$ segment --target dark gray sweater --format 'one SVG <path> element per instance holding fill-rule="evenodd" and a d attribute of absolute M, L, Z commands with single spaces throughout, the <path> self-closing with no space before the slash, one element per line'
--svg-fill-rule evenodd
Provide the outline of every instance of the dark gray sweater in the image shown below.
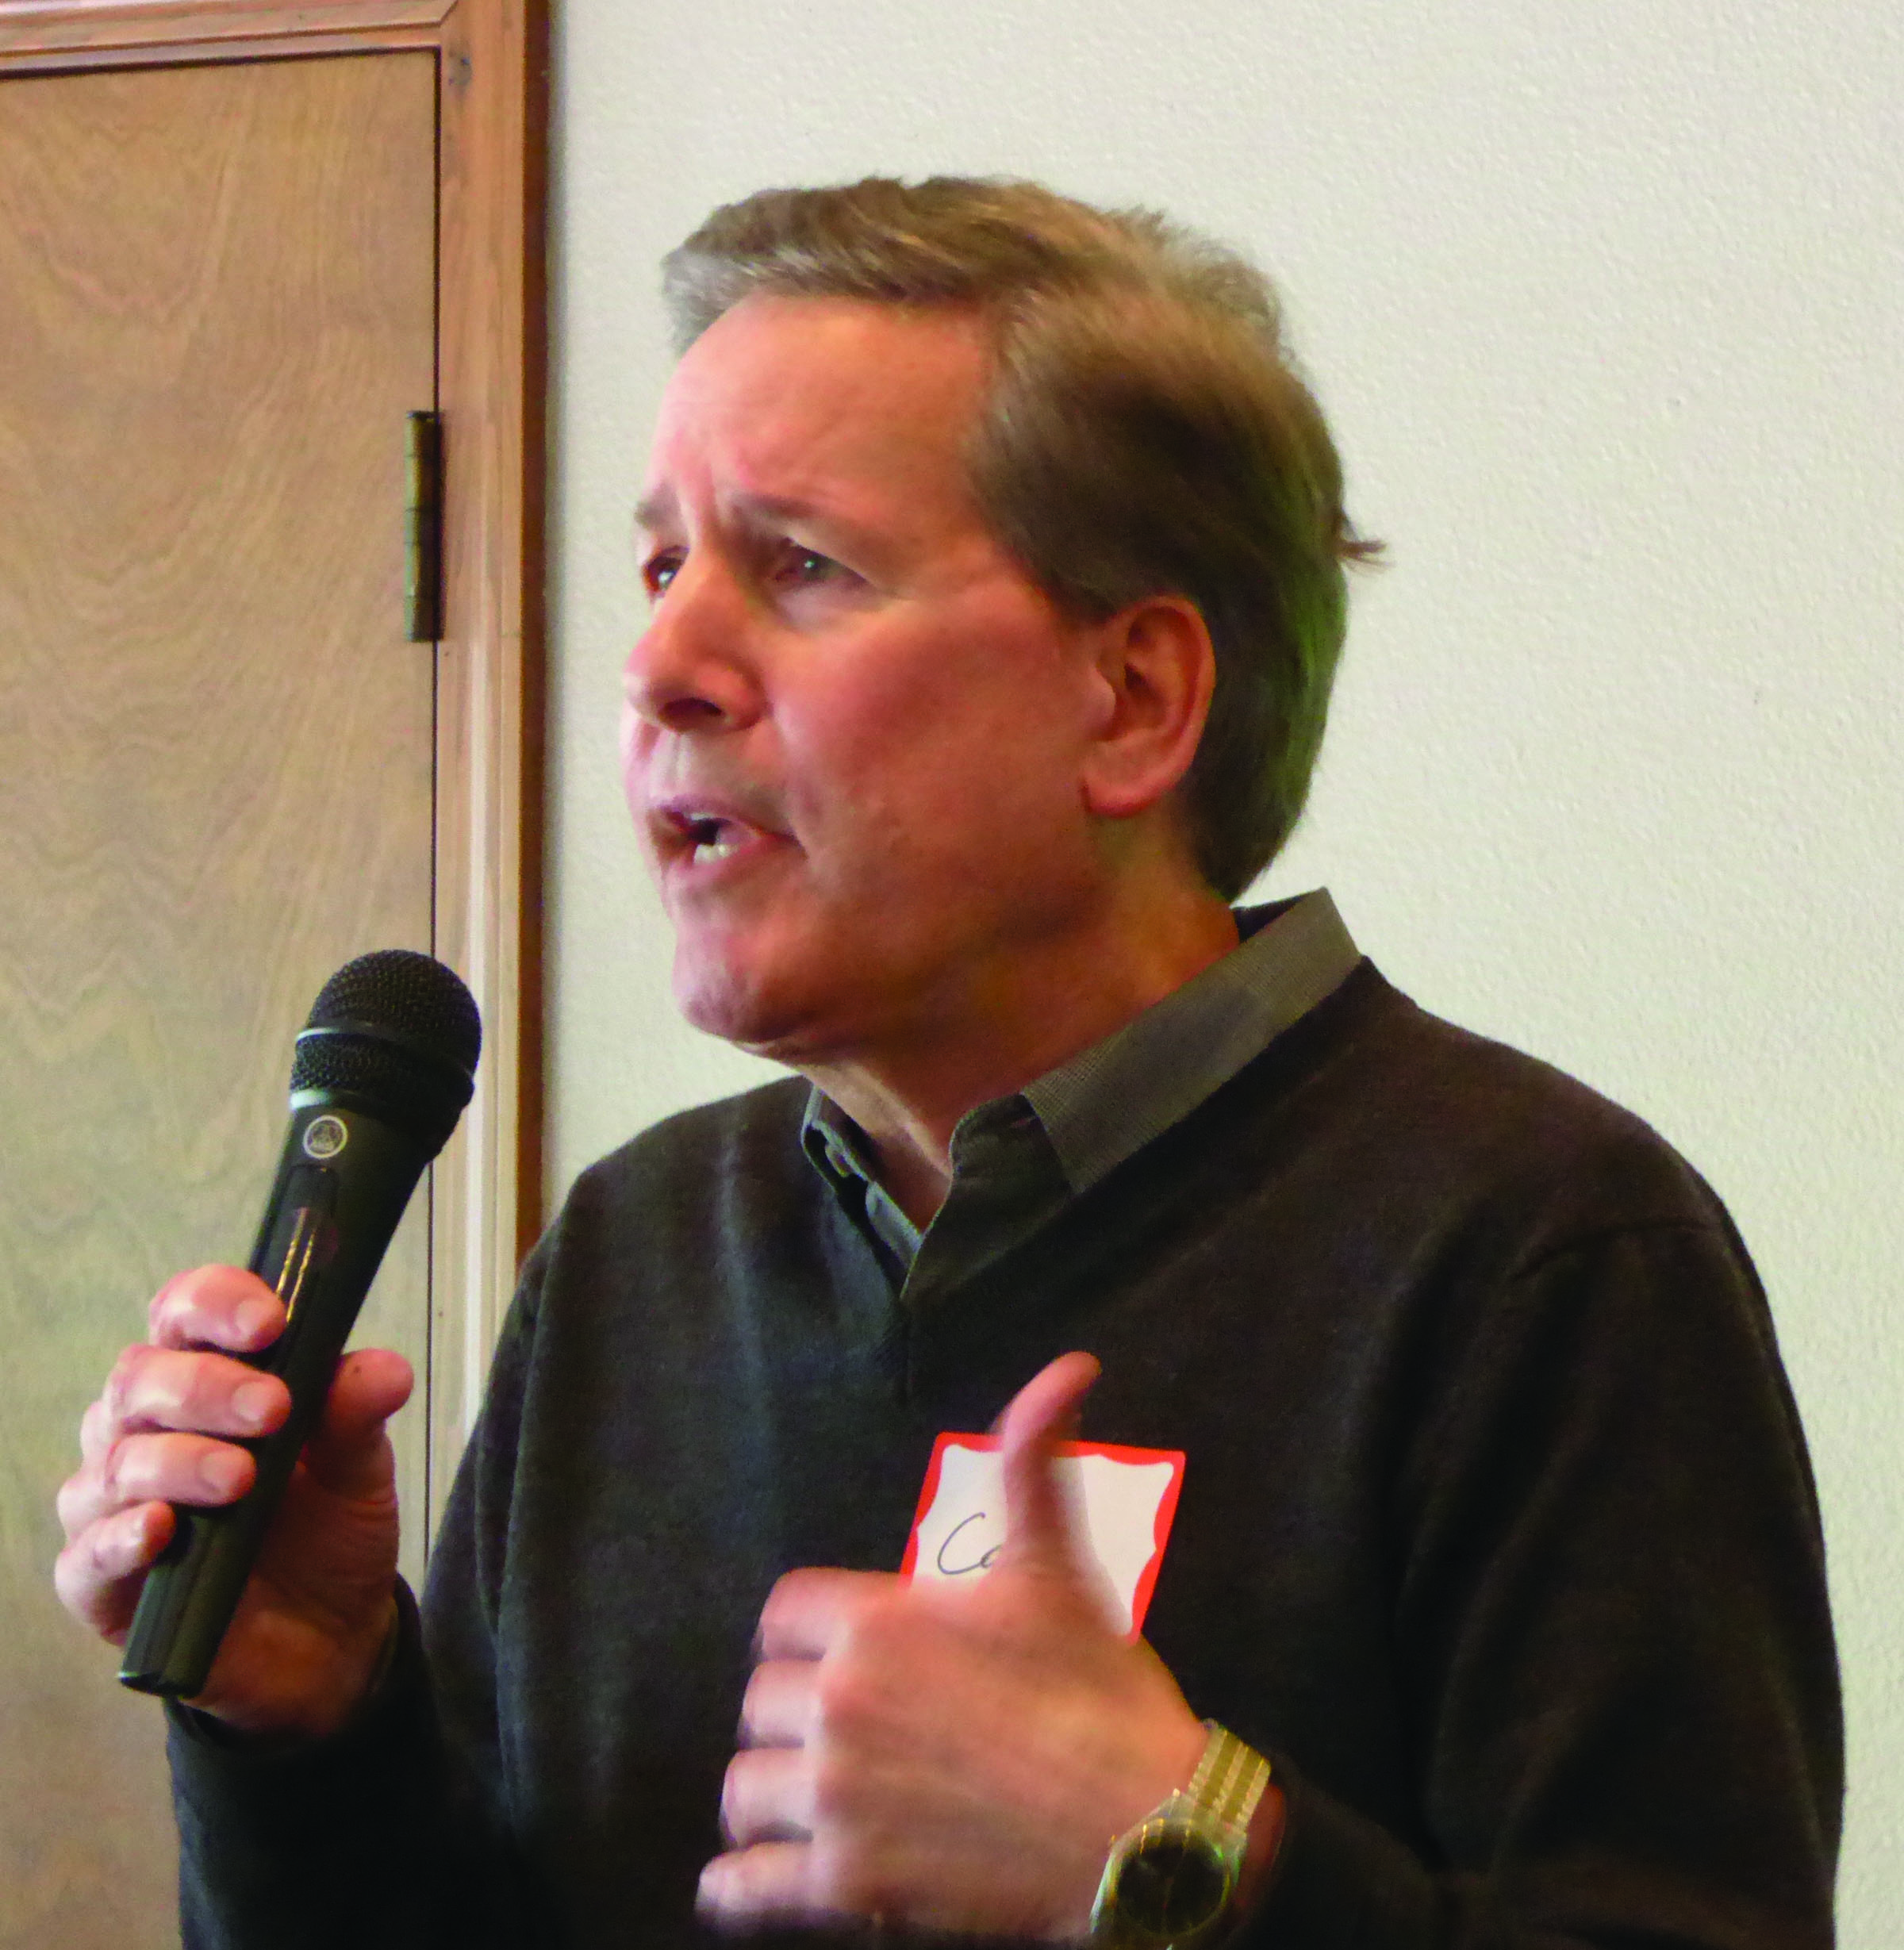
<path fill-rule="evenodd" d="M 380 1702 L 340 1741 L 290 1756 L 230 1752 L 181 1725 L 174 1739 L 188 1942 L 198 1946 L 685 1943 L 761 1604 L 777 1575 L 797 1564 L 896 1567 L 935 1434 L 985 1427 L 1033 1372 L 1067 1348 L 1088 1348 L 1104 1368 L 1084 1412 L 1087 1438 L 1188 1452 L 1181 1501 L 1146 1629 L 1194 1707 L 1272 1754 L 1290 1800 L 1287 1841 L 1251 1941 L 1322 1950 L 1675 1946 L 1783 1950 L 1827 1945 L 1841 1787 L 1841 1733 L 1815 1497 L 1764 1300 L 1737 1236 L 1710 1190 L 1645 1127 L 1548 1068 L 1425 1016 L 1366 965 L 1207 1102 L 969 1283 L 911 1312 L 798 1150 L 804 1085 L 781 1084 L 670 1120 L 585 1173 L 528 1267 L 413 1631 Z"/>

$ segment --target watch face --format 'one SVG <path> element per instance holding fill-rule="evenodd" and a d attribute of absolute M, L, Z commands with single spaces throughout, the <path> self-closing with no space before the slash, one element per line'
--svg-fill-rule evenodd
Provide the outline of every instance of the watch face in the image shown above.
<path fill-rule="evenodd" d="M 1117 1917 L 1165 1944 L 1191 1934 L 1210 1922 L 1220 1912 L 1229 1894 L 1231 1879 L 1226 1867 L 1207 1839 L 1188 1829 L 1173 1828 L 1143 1837 L 1121 1865 L 1114 1897 Z"/>

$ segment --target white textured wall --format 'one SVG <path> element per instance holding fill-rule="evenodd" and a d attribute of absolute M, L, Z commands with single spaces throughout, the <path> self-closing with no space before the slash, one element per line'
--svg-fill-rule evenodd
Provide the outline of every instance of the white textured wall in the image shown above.
<path fill-rule="evenodd" d="M 1357 516 L 1392 543 L 1393 567 L 1361 585 L 1333 729 L 1310 820 L 1272 886 L 1330 883 L 1365 949 L 1429 1007 L 1555 1060 L 1645 1114 L 1702 1168 L 1732 1205 L 1766 1276 L 1821 1480 L 1848 1687 L 1852 1774 L 1842 1908 L 1847 1950 L 1904 1944 L 1904 1347 L 1895 1326 L 1903 1155 L 1899 1019 L 1904 409 L 1904 20 L 1894 0 L 1457 1 L 1415 12 L 1342 0 L 560 0 L 555 147 L 555 606 L 551 827 L 551 1151 L 555 1181 L 666 1109 L 750 1081 L 760 1068 L 685 1032 L 667 1007 L 664 930 L 640 883 L 612 770 L 617 658 L 639 617 L 628 518 L 665 361 L 654 263 L 713 203 L 766 183 L 941 170 L 1031 174 L 1092 198 L 1153 202 L 1248 248 L 1284 282 L 1296 336 L 1345 451 Z"/>

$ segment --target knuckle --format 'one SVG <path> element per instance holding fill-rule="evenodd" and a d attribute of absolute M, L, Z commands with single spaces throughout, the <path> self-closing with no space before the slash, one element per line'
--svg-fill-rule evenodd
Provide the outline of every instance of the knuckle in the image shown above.
<path fill-rule="evenodd" d="M 90 1562 L 78 1539 L 60 1551 L 54 1566 L 54 1586 L 57 1598 L 68 1612 L 86 1622 L 90 1622 L 91 1600 L 98 1580 L 90 1572 Z"/>
<path fill-rule="evenodd" d="M 734 1756 L 724 1774 L 720 1807 L 722 1829 L 729 1843 L 743 1847 L 766 1837 L 775 1826 L 774 1784 L 758 1757 L 743 1752 Z"/>
<path fill-rule="evenodd" d="M 885 1646 L 856 1637 L 837 1649 L 820 1663 L 812 1683 L 812 1718 L 816 1732 L 824 1738 L 851 1744 L 877 1728 L 888 1713 L 891 1690 L 885 1681 L 888 1673 L 906 1674 L 905 1664 L 893 1665 L 886 1657 Z"/>
<path fill-rule="evenodd" d="M 110 1587 L 121 1576 L 119 1560 L 127 1549 L 122 1525 L 117 1520 L 119 1513 L 115 1512 L 90 1526 L 82 1537 L 83 1561 L 89 1583 L 96 1595 Z"/>
<path fill-rule="evenodd" d="M 175 1274 L 163 1284 L 148 1306 L 148 1330 L 152 1341 L 159 1345 L 177 1345 L 182 1338 L 185 1322 L 195 1307 L 200 1269 Z"/>
<path fill-rule="evenodd" d="M 830 1835 L 811 1851 L 808 1874 L 808 1897 L 813 1906 L 820 1911 L 854 1915 L 881 1915 L 899 1908 L 891 1899 L 875 1857 L 855 1835 L 841 1833 Z"/>
<path fill-rule="evenodd" d="M 774 1582 L 762 1608 L 755 1639 L 757 1646 L 770 1642 L 785 1621 L 798 1611 L 808 1575 L 800 1569 L 782 1573 Z"/>
<path fill-rule="evenodd" d="M 813 1715 L 816 1731 L 824 1737 L 836 1738 L 865 1717 L 867 1689 L 858 1661 L 849 1653 L 842 1652 L 822 1660 L 813 1685 Z"/>
<path fill-rule="evenodd" d="M 731 1844 L 742 1841 L 746 1825 L 746 1786 L 741 1764 L 745 1756 L 738 1754 L 731 1760 L 724 1775 L 719 1809 L 722 1833 Z"/>
<path fill-rule="evenodd" d="M 807 1696 L 817 1668 L 809 1662 L 767 1661 L 756 1666 L 743 1692 L 740 1729 L 747 1745 L 797 1743 L 800 1733 Z"/>
<path fill-rule="evenodd" d="M 173 1276 L 160 1289 L 150 1307 L 150 1338 L 159 1346 L 177 1349 L 236 1345 L 248 1338 L 244 1310 L 260 1297 L 275 1303 L 270 1288 L 247 1271 L 230 1266 L 205 1265 Z"/>
<path fill-rule="evenodd" d="M 129 1406 L 152 1349 L 148 1344 L 134 1344 L 123 1349 L 109 1373 L 98 1404 L 105 1411 L 105 1419 L 115 1428 L 126 1419 Z"/>
<path fill-rule="evenodd" d="M 852 1834 L 862 1802 L 860 1771 L 835 1749 L 823 1748 L 813 1756 L 808 1770 L 808 1794 L 815 1829 L 842 1837 Z"/>
<path fill-rule="evenodd" d="M 123 1438 L 111 1443 L 102 1457 L 97 1474 L 99 1502 L 104 1512 L 123 1506 L 127 1499 L 126 1484 L 129 1443 Z"/>
<path fill-rule="evenodd" d="M 100 1514 L 109 1517 L 143 1502 L 172 1499 L 182 1487 L 173 1480 L 178 1476 L 179 1449 L 175 1438 L 163 1434 L 132 1434 L 114 1442 L 102 1457 L 98 1472 Z"/>
<path fill-rule="evenodd" d="M 843 1622 L 838 1641 L 841 1649 L 869 1665 L 908 1657 L 916 1610 L 909 1592 L 881 1594 L 855 1609 Z"/>
<path fill-rule="evenodd" d="M 126 1576 L 114 1560 L 122 1553 L 115 1542 L 111 1524 L 102 1519 L 83 1530 L 71 1541 L 56 1559 L 53 1582 L 56 1595 L 69 1614 L 96 1632 L 109 1635 L 119 1629 L 130 1606 L 130 1595 L 141 1580 Z"/>
<path fill-rule="evenodd" d="M 770 1669 L 764 1665 L 756 1665 L 743 1691 L 737 1734 L 739 1741 L 743 1748 L 760 1745 L 761 1732 L 767 1714 L 770 1681 L 762 1676 Z"/>
<path fill-rule="evenodd" d="M 74 1473 L 61 1485 L 56 1497 L 56 1510 L 70 1545 L 92 1519 L 98 1498 L 98 1472 L 89 1464 Z"/>

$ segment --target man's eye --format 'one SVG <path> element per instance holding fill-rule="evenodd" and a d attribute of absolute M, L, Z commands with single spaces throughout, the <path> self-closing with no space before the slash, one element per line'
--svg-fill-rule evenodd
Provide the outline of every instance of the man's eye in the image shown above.
<path fill-rule="evenodd" d="M 658 598 L 669 588 L 681 566 L 681 551 L 670 550 L 657 552 L 645 561 L 642 568 L 643 582 L 651 599 Z"/>
<path fill-rule="evenodd" d="M 818 551 L 789 542 L 777 551 L 773 570 L 775 580 L 786 585 L 801 586 L 822 583 L 847 574 L 842 565 Z"/>

